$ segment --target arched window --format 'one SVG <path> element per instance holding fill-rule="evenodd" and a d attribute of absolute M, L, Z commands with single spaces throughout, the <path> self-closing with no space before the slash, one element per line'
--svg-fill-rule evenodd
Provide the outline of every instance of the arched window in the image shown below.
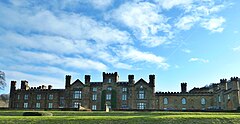
<path fill-rule="evenodd" d="M 206 99 L 204 98 L 201 99 L 201 104 L 204 105 L 206 104 Z"/>
<path fill-rule="evenodd" d="M 165 105 L 168 104 L 168 98 L 164 98 L 163 101 L 163 102 Z"/>
<path fill-rule="evenodd" d="M 185 106 L 186 102 L 186 98 L 182 98 L 182 104 L 184 104 Z"/>
<path fill-rule="evenodd" d="M 144 90 L 142 86 L 141 85 L 138 93 L 138 98 L 140 99 L 144 99 L 145 98 L 145 94 Z"/>

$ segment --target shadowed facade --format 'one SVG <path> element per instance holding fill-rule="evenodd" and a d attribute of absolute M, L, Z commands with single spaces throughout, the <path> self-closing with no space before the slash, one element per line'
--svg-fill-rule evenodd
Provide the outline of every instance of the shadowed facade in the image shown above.
<path fill-rule="evenodd" d="M 78 79 L 72 82 L 70 75 L 66 75 L 65 82 L 65 89 L 53 89 L 51 85 L 45 86 L 44 85 L 37 87 L 29 87 L 28 81 L 21 81 L 21 88 L 16 90 L 16 81 L 11 81 L 10 95 L 9 108 L 14 109 L 60 109 L 79 108 L 95 110 L 105 110 L 106 104 L 111 109 L 138 109 L 173 110 L 236 110 L 240 106 L 239 87 L 239 81 L 238 77 L 233 77 L 229 80 L 221 78 L 220 83 L 214 83 L 209 86 L 200 88 L 194 88 L 187 92 L 187 83 L 181 83 L 181 92 L 155 92 L 155 75 L 149 75 L 149 83 L 142 78 L 135 82 L 134 75 L 128 75 L 128 81 L 119 81 L 119 76 L 117 72 L 113 73 L 108 73 L 102 72 L 103 80 L 99 82 L 91 82 L 91 76 L 86 74 L 84 83 Z"/>

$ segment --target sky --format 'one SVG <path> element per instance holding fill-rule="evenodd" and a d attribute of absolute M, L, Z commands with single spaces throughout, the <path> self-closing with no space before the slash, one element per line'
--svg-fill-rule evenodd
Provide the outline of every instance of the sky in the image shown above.
<path fill-rule="evenodd" d="M 180 83 L 187 82 L 187 90 L 197 87 L 202 87 L 214 83 L 218 83 L 221 78 L 225 78 L 229 79 L 234 76 L 240 76 L 240 1 L 236 0 L 60 0 L 0 0 L 0 70 L 5 72 L 7 86 L 5 90 L 1 90 L 0 93 L 9 93 L 9 85 L 11 80 L 17 80 L 17 88 L 20 88 L 20 80 L 28 80 L 30 87 L 51 84 L 55 88 L 64 88 L 65 84 L 65 75 L 72 75 L 72 81 L 79 79 L 84 83 L 84 75 L 91 75 L 91 81 L 102 81 L 102 72 L 118 72 L 121 81 L 127 81 L 128 74 L 134 74 L 137 82 L 141 77 L 148 82 L 150 74 L 156 74 L 156 91 L 172 92 L 176 92 L 180 91 Z"/>

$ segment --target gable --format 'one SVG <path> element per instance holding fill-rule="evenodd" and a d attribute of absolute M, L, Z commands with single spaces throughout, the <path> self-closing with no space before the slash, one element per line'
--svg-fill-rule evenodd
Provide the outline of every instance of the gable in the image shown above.
<path fill-rule="evenodd" d="M 134 86 L 138 86 L 142 85 L 145 86 L 149 86 L 147 82 L 141 78 L 141 79 L 137 81 L 134 85 Z"/>
<path fill-rule="evenodd" d="M 84 84 L 78 79 L 75 81 L 74 82 L 71 86 L 71 88 L 77 88 L 84 87 Z"/>

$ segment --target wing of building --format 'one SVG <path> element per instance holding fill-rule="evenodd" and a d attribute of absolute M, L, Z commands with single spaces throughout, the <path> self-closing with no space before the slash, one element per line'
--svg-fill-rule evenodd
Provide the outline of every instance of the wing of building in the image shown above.
<path fill-rule="evenodd" d="M 119 81 L 119 77 L 117 72 L 113 73 L 107 73 L 103 72 L 103 80 L 99 82 L 91 82 L 91 76 L 86 74 L 84 83 L 78 79 L 72 83 L 70 75 L 66 75 L 65 85 L 65 89 L 53 89 L 51 85 L 45 86 L 44 85 L 37 87 L 29 87 L 28 82 L 26 81 L 21 81 L 21 88 L 16 90 L 16 81 L 11 81 L 10 96 L 9 107 L 12 109 L 69 109 L 73 108 L 95 110 L 105 110 L 106 106 L 111 109 L 143 109 L 166 110 L 210 110 L 214 109 L 223 110 L 235 110 L 240 108 L 240 102 L 239 81 L 238 77 L 233 77 L 229 80 L 225 79 L 221 79 L 219 83 L 215 83 L 205 87 L 199 88 L 194 88 L 187 92 L 187 83 L 181 83 L 181 92 L 155 92 L 155 75 L 149 75 L 149 82 L 147 82 L 143 79 L 136 81 L 134 79 L 134 75 L 128 75 L 128 81 Z"/>

